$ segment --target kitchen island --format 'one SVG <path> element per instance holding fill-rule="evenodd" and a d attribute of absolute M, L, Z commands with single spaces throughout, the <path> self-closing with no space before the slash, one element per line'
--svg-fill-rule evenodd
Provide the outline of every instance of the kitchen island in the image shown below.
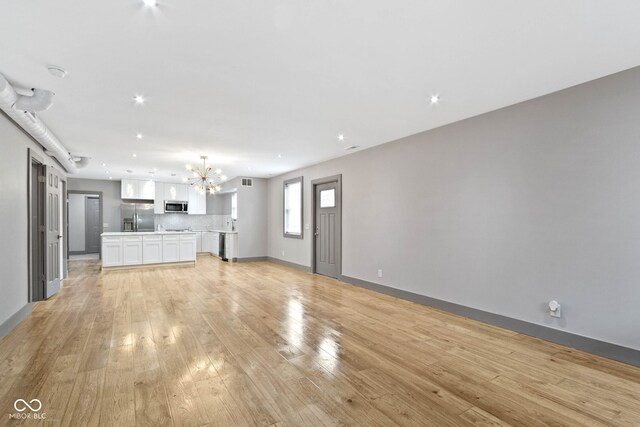
<path fill-rule="evenodd" d="M 174 232 L 170 231 L 158 231 L 156 232 L 106 232 L 101 234 L 102 242 L 102 266 L 103 270 L 107 269 L 158 264 L 190 264 L 195 265 L 196 255 L 196 233 L 189 231 Z"/>

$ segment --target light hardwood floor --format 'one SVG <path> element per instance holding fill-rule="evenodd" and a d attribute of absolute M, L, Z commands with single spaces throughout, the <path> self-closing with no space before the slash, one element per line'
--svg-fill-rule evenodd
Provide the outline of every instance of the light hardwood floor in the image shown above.
<path fill-rule="evenodd" d="M 9 420 L 15 399 L 41 399 L 47 425 L 184 425 L 188 426 L 303 425 L 422 425 L 445 426 L 476 425 L 640 425 L 640 369 L 317 276 L 269 263 L 227 264 L 211 257 L 199 257 L 195 268 L 175 267 L 101 273 L 97 261 L 70 262 L 70 278 L 58 296 L 36 305 L 33 314 L 0 342 L 0 368 L 1 424 L 37 425 L 35 420 Z"/>

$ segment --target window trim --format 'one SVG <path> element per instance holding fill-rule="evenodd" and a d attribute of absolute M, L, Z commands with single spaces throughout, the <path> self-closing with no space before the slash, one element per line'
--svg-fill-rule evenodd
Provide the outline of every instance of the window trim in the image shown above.
<path fill-rule="evenodd" d="M 283 237 L 287 238 L 304 239 L 304 190 L 303 175 L 298 177 L 289 179 L 283 181 L 283 186 L 282 217 L 283 233 Z M 286 232 L 286 199 L 285 195 L 287 186 L 294 183 L 300 183 L 300 197 L 301 201 L 300 206 L 300 234 L 290 233 Z"/>

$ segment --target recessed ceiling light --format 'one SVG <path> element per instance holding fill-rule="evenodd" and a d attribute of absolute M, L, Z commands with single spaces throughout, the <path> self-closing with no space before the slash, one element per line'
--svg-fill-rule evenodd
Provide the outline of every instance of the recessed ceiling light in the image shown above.
<path fill-rule="evenodd" d="M 153 170 L 155 173 L 158 169 L 154 167 Z"/>
<path fill-rule="evenodd" d="M 105 167 L 106 165 L 105 161 L 104 163 L 103 161 L 102 166 Z"/>
<path fill-rule="evenodd" d="M 339 134 L 337 137 L 338 140 L 340 141 L 344 141 L 345 139 L 345 138 L 344 134 Z"/>
<path fill-rule="evenodd" d="M 113 179 L 110 175 L 109 178 L 109 180 L 112 180 Z"/>
<path fill-rule="evenodd" d="M 108 169 L 106 172 L 105 170 L 106 174 L 110 174 L 109 173 Z"/>
<path fill-rule="evenodd" d="M 137 104 L 141 105 L 144 104 L 145 100 L 144 96 L 140 95 L 136 95 L 134 98 L 134 100 Z"/>
<path fill-rule="evenodd" d="M 137 154 L 135 153 L 133 153 L 132 157 L 135 158 L 137 157 Z"/>
<path fill-rule="evenodd" d="M 437 95 L 431 95 L 430 100 L 431 105 L 433 105 L 438 104 L 440 100 L 440 96 L 436 94 Z"/>
<path fill-rule="evenodd" d="M 67 71 L 61 67 L 53 65 L 48 65 L 47 68 L 50 74 L 56 77 L 61 78 L 65 78 L 67 74 Z"/>
<path fill-rule="evenodd" d="M 144 136 L 140 133 L 137 133 L 136 138 L 138 139 L 142 139 L 143 137 Z"/>
<path fill-rule="evenodd" d="M 282 158 L 282 155 L 280 154 L 277 155 L 278 158 Z"/>
<path fill-rule="evenodd" d="M 144 4 L 145 5 L 149 7 L 155 7 L 157 6 L 157 2 L 154 0 L 142 0 Z"/>
<path fill-rule="evenodd" d="M 133 173 L 133 170 L 126 170 L 127 173 Z"/>
<path fill-rule="evenodd" d="M 357 145 L 351 145 L 353 146 L 346 147 L 345 150 L 351 150 L 359 148 L 359 146 Z"/>

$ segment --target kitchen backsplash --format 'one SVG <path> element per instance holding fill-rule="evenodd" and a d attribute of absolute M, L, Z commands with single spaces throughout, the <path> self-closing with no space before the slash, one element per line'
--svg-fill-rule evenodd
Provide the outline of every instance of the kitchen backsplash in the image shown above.
<path fill-rule="evenodd" d="M 155 224 L 156 230 L 160 224 L 166 229 L 185 229 L 190 228 L 194 230 L 205 229 L 210 229 L 225 230 L 230 229 L 230 215 L 198 215 L 176 214 L 160 214 L 155 216 Z"/>

